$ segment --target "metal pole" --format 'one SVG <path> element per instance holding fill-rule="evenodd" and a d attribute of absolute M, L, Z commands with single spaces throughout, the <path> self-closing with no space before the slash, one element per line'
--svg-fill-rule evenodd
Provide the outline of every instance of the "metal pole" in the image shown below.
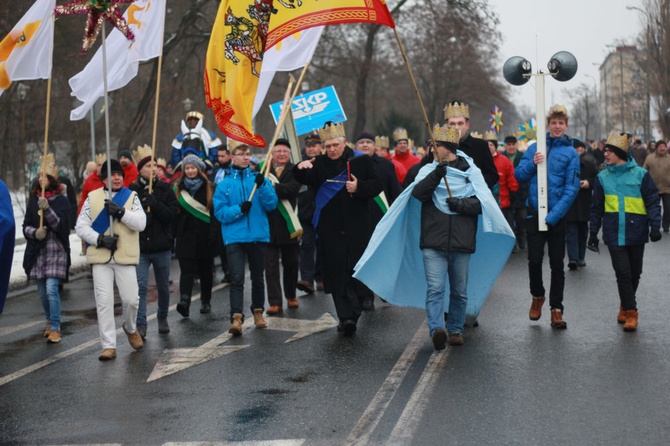
<path fill-rule="evenodd" d="M 94 112 L 93 107 L 89 110 L 90 116 L 90 124 L 91 146 L 91 160 L 95 161 L 96 159 L 95 154 L 96 156 L 95 149 L 95 131 L 94 116 Z"/>
<path fill-rule="evenodd" d="M 111 157 L 110 144 L 111 146 L 108 100 L 108 82 L 107 71 L 106 48 L 106 36 L 105 23 L 103 20 L 102 29 L 102 46 L 103 74 L 104 96 L 104 100 L 105 108 L 104 112 L 105 122 L 105 127 L 107 163 L 107 175 L 108 197 L 111 201 L 112 197 L 111 172 Z M 114 236 L 113 225 L 113 218 L 110 214 L 110 235 Z"/>
<path fill-rule="evenodd" d="M 623 75 L 624 77 L 623 70 L 623 52 L 619 50 L 620 66 L 620 76 L 621 98 L 621 108 L 620 106 L 621 114 L 621 131 L 625 133 L 625 127 L 624 106 L 625 106 L 624 101 L 624 88 Z"/>
<path fill-rule="evenodd" d="M 535 76 L 535 86 L 537 133 L 536 145 L 538 153 L 542 153 L 545 157 L 545 160 L 537 165 L 538 208 L 538 227 L 539 231 L 547 231 L 546 217 L 548 212 L 547 160 L 546 157 L 546 132 L 545 109 L 545 81 L 543 72 Z"/>

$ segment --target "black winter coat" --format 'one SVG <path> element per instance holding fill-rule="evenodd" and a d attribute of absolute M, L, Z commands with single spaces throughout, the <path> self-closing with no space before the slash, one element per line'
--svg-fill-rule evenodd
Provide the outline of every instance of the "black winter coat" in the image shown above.
<path fill-rule="evenodd" d="M 516 208 L 527 207 L 527 202 L 529 191 L 530 183 L 527 181 L 521 181 L 517 180 L 519 186 L 518 190 L 514 192 L 510 191 L 510 200 L 512 208 Z M 523 157 L 523 153 L 517 150 L 514 156 L 511 160 L 514 168 L 516 168 Z M 508 156 L 505 153 L 504 156 Z"/>
<path fill-rule="evenodd" d="M 146 202 L 146 198 L 149 194 L 148 182 L 140 175 L 137 180 L 129 185 L 130 189 L 136 192 L 143 206 L 147 217 L 145 229 L 139 234 L 140 242 L 140 251 L 143 253 L 156 253 L 174 249 L 174 240 L 175 224 L 179 206 L 174 192 L 168 184 L 154 179 L 152 193 L 156 197 L 156 201 L 150 208 L 150 212 L 147 211 L 148 206 Z"/>
<path fill-rule="evenodd" d="M 472 158 L 475 164 L 480 170 L 490 190 L 499 180 L 499 175 L 486 141 L 478 138 L 474 138 L 469 134 L 459 145 L 459 149 Z"/>
<path fill-rule="evenodd" d="M 322 255 L 322 268 L 325 293 L 344 294 L 353 272 L 353 268 L 360 258 L 368 244 L 372 229 L 369 217 L 369 206 L 375 205 L 371 200 L 382 191 L 382 185 L 371 157 L 367 155 L 354 156 L 354 151 L 346 147 L 343 154 L 338 160 L 332 160 L 325 155 L 317 156 L 313 164 L 313 168 L 300 170 L 296 166 L 293 171 L 295 178 L 300 182 L 314 188 L 317 194 L 319 189 L 327 180 L 336 176 L 347 169 L 346 162 L 350 161 L 351 174 L 358 179 L 358 191 L 350 195 L 344 187 L 322 208 L 317 228 L 318 242 Z"/>
<path fill-rule="evenodd" d="M 294 165 L 288 162 L 278 179 L 280 182 L 274 185 L 275 191 L 279 200 L 287 199 L 294 208 L 298 199 L 298 195 L 301 185 L 294 177 L 293 172 Z M 291 239 L 289 231 L 285 219 L 277 208 L 267 214 L 270 230 L 270 244 L 276 245 L 299 244 L 299 237 Z M 270 167 L 270 172 L 277 177 L 274 167 Z"/>
<path fill-rule="evenodd" d="M 594 158 L 591 154 L 585 153 L 580 158 L 580 180 L 587 180 L 590 186 L 586 189 L 580 188 L 576 198 L 566 214 L 566 221 L 571 222 L 588 222 L 590 217 L 590 212 L 593 196 L 593 188 L 596 177 L 598 173 Z"/>
<path fill-rule="evenodd" d="M 415 198 L 422 202 L 421 215 L 421 225 L 420 246 L 421 250 L 427 248 L 449 252 L 473 253 L 476 249 L 476 236 L 478 219 L 477 215 L 482 212 L 480 200 L 475 196 L 463 198 L 465 206 L 465 213 L 452 215 L 444 213 L 435 206 L 432 196 L 434 191 L 443 179 L 437 172 L 433 171 L 415 185 L 412 194 Z M 465 171 L 469 168 L 469 164 L 464 158 L 459 156 L 450 167 Z"/>
<path fill-rule="evenodd" d="M 210 210 L 211 219 L 209 224 L 191 215 L 180 205 L 178 209 L 178 213 L 175 234 L 175 255 L 177 258 L 190 259 L 203 259 L 215 257 L 218 238 L 217 231 L 220 232 L 220 226 Z M 207 205 L 207 195 L 205 183 L 197 190 L 194 198 L 199 202 L 205 206 Z M 181 193 L 188 194 L 188 191 L 182 189 Z"/>
<path fill-rule="evenodd" d="M 380 180 L 387 200 L 389 205 L 389 207 L 402 192 L 402 188 L 399 183 L 395 172 L 395 168 L 392 162 L 387 159 L 374 154 L 372 158 L 374 165 Z M 370 204 L 371 224 L 373 228 L 374 228 L 384 215 L 381 209 L 375 202 Z"/>

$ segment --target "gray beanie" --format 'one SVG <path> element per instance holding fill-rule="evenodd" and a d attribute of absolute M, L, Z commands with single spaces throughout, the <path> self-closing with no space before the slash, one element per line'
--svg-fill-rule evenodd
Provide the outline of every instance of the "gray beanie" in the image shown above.
<path fill-rule="evenodd" d="M 206 168 L 205 164 L 200 158 L 195 155 L 191 154 L 190 154 L 183 158 L 182 165 L 184 167 L 189 164 L 195 166 L 199 171 L 204 172 Z"/>

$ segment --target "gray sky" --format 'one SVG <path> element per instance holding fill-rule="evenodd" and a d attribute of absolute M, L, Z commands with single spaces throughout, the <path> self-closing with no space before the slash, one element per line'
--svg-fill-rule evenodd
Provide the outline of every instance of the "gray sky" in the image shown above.
<path fill-rule="evenodd" d="M 599 85 L 599 66 L 614 48 L 608 46 L 624 40 L 630 43 L 643 26 L 640 12 L 626 9 L 626 6 L 642 7 L 642 0 L 492 0 L 490 3 L 500 18 L 499 30 L 503 36 L 500 54 L 500 70 L 502 74 L 502 64 L 511 56 L 523 56 L 532 63 L 534 74 L 539 70 L 547 71 L 546 65 L 552 55 L 559 51 L 565 50 L 573 54 L 578 62 L 578 72 L 572 80 L 565 82 L 559 82 L 549 76 L 545 78 L 545 98 L 547 109 L 553 103 L 562 103 L 569 106 L 569 99 L 561 93 L 561 89 L 578 87 L 581 83 Z M 512 86 L 512 91 L 516 91 L 515 99 L 519 105 L 527 105 L 535 115 L 535 86 L 532 80 L 520 87 Z M 503 109 L 503 123 L 505 118 Z"/>

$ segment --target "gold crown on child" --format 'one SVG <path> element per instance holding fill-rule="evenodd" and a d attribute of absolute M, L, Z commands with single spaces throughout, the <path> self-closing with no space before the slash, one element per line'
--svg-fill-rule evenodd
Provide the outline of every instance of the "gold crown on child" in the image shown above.
<path fill-rule="evenodd" d="M 107 157 L 105 153 L 99 153 L 95 155 L 95 158 L 96 164 L 101 164 L 107 161 Z"/>
<path fill-rule="evenodd" d="M 447 104 L 444 109 L 444 118 L 446 122 L 449 118 L 460 117 L 470 120 L 469 107 L 467 104 L 463 103 L 453 102 L 454 103 Z"/>
<path fill-rule="evenodd" d="M 436 141 L 440 141 L 453 143 L 458 144 L 460 139 L 460 130 L 456 127 L 445 125 L 440 127 L 440 124 L 436 124 L 433 129 L 433 135 Z"/>
<path fill-rule="evenodd" d="M 375 146 L 383 148 L 389 148 L 390 144 L 389 137 L 387 136 L 375 136 Z"/>
<path fill-rule="evenodd" d="M 142 145 L 144 146 L 137 146 L 137 150 L 133 151 L 132 155 L 133 157 L 134 162 L 137 164 L 144 159 L 152 156 L 152 151 L 151 147 L 146 144 Z"/>
<path fill-rule="evenodd" d="M 46 155 L 40 156 L 40 162 L 42 167 L 41 167 L 40 171 L 57 179 L 59 175 L 59 171 L 55 161 L 55 157 L 53 153 L 47 153 Z"/>

